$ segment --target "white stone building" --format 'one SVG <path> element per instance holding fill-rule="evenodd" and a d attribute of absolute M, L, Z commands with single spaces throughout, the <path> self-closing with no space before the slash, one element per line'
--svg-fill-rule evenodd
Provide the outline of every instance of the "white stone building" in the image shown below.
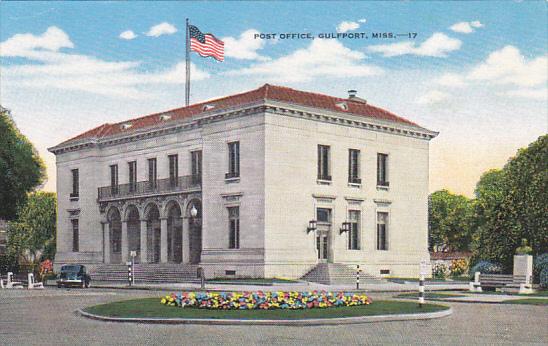
<path fill-rule="evenodd" d="M 427 238 L 427 210 L 429 163 L 429 141 L 438 134 L 370 104 L 352 94 L 345 99 L 265 84 L 255 90 L 114 124 L 105 124 L 49 149 L 57 159 L 58 226 L 56 265 L 78 262 L 92 267 L 110 263 L 125 263 L 132 251 L 136 251 L 136 261 L 142 263 L 178 263 L 182 266 L 193 264 L 203 266 L 208 277 L 300 277 L 321 262 L 361 265 L 364 271 L 374 275 L 417 276 L 420 260 L 429 260 Z"/>

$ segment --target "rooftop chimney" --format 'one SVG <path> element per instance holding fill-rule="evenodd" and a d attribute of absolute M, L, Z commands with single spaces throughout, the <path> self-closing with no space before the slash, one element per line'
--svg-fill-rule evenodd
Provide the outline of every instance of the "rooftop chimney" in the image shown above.
<path fill-rule="evenodd" d="M 357 91 L 352 89 L 347 91 L 349 96 L 348 99 L 356 102 L 365 103 L 366 105 L 367 101 L 366 100 L 359 97 L 357 97 Z"/>

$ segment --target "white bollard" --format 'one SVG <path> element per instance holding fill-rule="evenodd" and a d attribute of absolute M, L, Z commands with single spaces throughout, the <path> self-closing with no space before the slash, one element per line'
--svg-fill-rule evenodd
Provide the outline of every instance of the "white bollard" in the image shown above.
<path fill-rule="evenodd" d="M 424 282 L 425 276 L 422 274 L 420 274 L 419 281 L 419 308 L 422 308 L 422 306 L 425 302 L 424 297 L 425 289 Z"/>

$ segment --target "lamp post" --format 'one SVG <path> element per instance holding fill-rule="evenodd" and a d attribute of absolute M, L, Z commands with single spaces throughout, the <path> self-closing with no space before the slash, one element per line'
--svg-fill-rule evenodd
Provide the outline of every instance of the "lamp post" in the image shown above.
<path fill-rule="evenodd" d="M 342 226 L 340 229 L 340 234 L 345 233 L 343 232 L 348 232 L 350 231 L 351 223 L 349 222 L 344 222 L 343 221 Z"/>

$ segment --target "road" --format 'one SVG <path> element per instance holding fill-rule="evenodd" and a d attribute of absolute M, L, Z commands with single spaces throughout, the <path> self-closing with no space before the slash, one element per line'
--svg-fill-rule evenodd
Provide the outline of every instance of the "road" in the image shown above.
<path fill-rule="evenodd" d="M 458 345 L 469 344 L 500 345 L 533 344 L 548 345 L 548 308 L 539 306 L 486 304 L 450 303 L 454 311 L 452 316 L 436 320 L 374 323 L 355 325 L 309 327 L 233 326 L 169 325 L 126 324 L 90 320 L 77 315 L 74 311 L 80 308 L 101 303 L 140 297 L 161 296 L 163 292 L 95 289 L 63 289 L 49 288 L 42 291 L 12 290 L 0 290 L 0 345 L 145 345 L 222 345 L 355 345 Z M 371 297 L 386 299 L 389 294 L 373 293 Z"/>

